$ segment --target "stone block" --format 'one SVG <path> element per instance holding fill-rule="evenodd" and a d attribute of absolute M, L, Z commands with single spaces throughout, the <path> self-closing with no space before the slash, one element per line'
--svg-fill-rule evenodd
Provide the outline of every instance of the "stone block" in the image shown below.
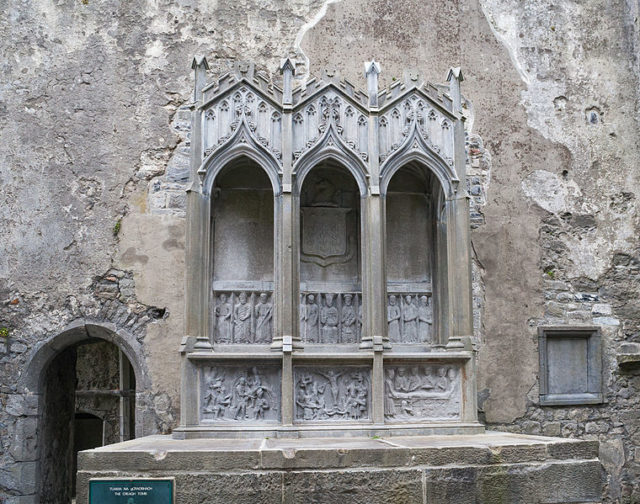
<path fill-rule="evenodd" d="M 346 502 L 357 504 L 421 503 L 423 498 L 422 481 L 422 471 L 414 469 L 396 469 L 387 471 L 381 470 L 354 470 L 323 472 L 296 472 L 284 474 L 284 493 L 282 502 L 288 504 L 295 504 L 305 502 L 312 502 L 318 504 L 333 504 L 339 502 Z"/>

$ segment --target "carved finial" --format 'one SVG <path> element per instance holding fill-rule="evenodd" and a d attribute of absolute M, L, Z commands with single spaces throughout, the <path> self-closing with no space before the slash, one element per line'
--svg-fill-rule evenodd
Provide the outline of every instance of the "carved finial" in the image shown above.
<path fill-rule="evenodd" d="M 460 112 L 462 107 L 461 100 L 461 95 L 460 84 L 464 79 L 460 67 L 456 67 L 450 69 L 447 76 L 447 80 L 449 83 L 450 93 L 453 103 L 454 109 Z"/>
<path fill-rule="evenodd" d="M 291 59 L 287 57 L 281 61 L 280 70 L 283 76 L 283 104 L 288 105 L 292 104 L 292 90 L 293 78 L 295 74 L 295 65 Z"/>
<path fill-rule="evenodd" d="M 378 76 L 381 72 L 381 67 L 373 58 L 372 61 L 365 63 L 365 76 L 367 79 L 367 83 L 369 98 L 369 106 L 374 107 L 378 107 Z"/>
<path fill-rule="evenodd" d="M 194 88 L 194 101 L 200 101 L 202 97 L 202 90 L 206 84 L 206 73 L 209 68 L 208 62 L 204 56 L 197 56 L 193 58 L 192 64 L 192 68 L 194 71 L 194 79 L 195 83 Z"/>

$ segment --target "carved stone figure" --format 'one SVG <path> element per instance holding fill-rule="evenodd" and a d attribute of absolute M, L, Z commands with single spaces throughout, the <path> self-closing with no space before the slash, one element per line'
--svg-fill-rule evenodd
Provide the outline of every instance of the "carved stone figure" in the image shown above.
<path fill-rule="evenodd" d="M 224 377 L 217 377 L 209 382 L 207 394 L 205 394 L 204 411 L 208 413 L 213 413 L 213 418 L 218 419 L 223 417 L 226 409 L 230 403 L 230 396 L 227 394 L 226 389 L 223 384 Z"/>
<path fill-rule="evenodd" d="M 417 328 L 418 311 L 412 300 L 412 296 L 408 295 L 405 298 L 405 305 L 403 311 L 403 328 L 402 341 L 408 343 L 414 343 L 418 342 L 418 326 Z"/>
<path fill-rule="evenodd" d="M 341 337 L 340 339 L 342 343 L 356 342 L 356 326 L 357 318 L 355 309 L 353 305 L 353 296 L 350 294 L 344 294 L 344 302 L 342 306 L 341 323 Z"/>
<path fill-rule="evenodd" d="M 419 334 L 419 338 L 421 342 L 432 343 L 432 323 L 433 323 L 431 311 L 429 307 L 427 296 L 421 296 L 418 308 Z"/>
<path fill-rule="evenodd" d="M 268 302 L 268 297 L 266 293 L 260 293 L 259 302 L 255 308 L 256 325 L 255 336 L 255 343 L 270 343 L 272 336 L 272 327 L 273 305 Z"/>
<path fill-rule="evenodd" d="M 365 416 L 367 408 L 367 392 L 362 374 L 358 372 L 352 374 L 352 381 L 347 386 L 347 395 L 345 401 L 345 409 L 348 415 L 351 419 L 358 420 L 364 416 Z"/>
<path fill-rule="evenodd" d="M 320 318 L 322 329 L 321 333 L 322 337 L 322 343 L 338 343 L 338 309 L 333 305 L 334 299 L 333 294 L 326 294 L 325 299 L 326 305 L 322 307 Z"/>
<path fill-rule="evenodd" d="M 247 408 L 249 401 L 249 388 L 246 382 L 246 378 L 242 375 L 238 380 L 234 388 L 233 400 L 234 412 L 234 418 L 235 420 L 248 418 L 247 413 Z"/>
<path fill-rule="evenodd" d="M 391 342 L 400 342 L 400 320 L 401 314 L 400 307 L 397 305 L 396 296 L 392 295 L 389 298 L 389 303 L 387 307 L 388 336 Z"/>
<path fill-rule="evenodd" d="M 234 309 L 234 324 L 235 322 L 234 339 L 235 343 L 251 343 L 251 307 L 247 302 L 247 295 L 243 291 L 239 296 L 239 304 L 236 305 Z"/>
<path fill-rule="evenodd" d="M 319 308 L 315 301 L 315 297 L 312 293 L 307 296 L 307 301 L 304 310 L 303 320 L 304 322 L 304 341 L 311 343 L 319 343 Z"/>
<path fill-rule="evenodd" d="M 332 404 L 333 407 L 337 407 L 338 403 L 339 390 L 338 381 L 339 377 L 344 374 L 344 371 L 338 372 L 333 369 L 330 369 L 325 372 L 318 370 L 318 373 L 327 379 L 329 383 L 329 390 L 331 394 Z"/>
<path fill-rule="evenodd" d="M 226 294 L 220 294 L 219 299 L 219 303 L 215 310 L 216 318 L 216 325 L 217 329 L 216 334 L 216 341 L 219 343 L 231 343 L 231 339 L 232 327 L 231 322 L 232 308 L 229 302 Z"/>
<path fill-rule="evenodd" d="M 394 401 L 395 395 L 395 390 L 393 385 L 395 372 L 393 368 L 387 368 L 385 371 L 385 382 L 384 411 L 385 416 L 390 417 L 394 417 L 396 414 L 396 410 Z"/>
<path fill-rule="evenodd" d="M 259 420 L 264 418 L 265 411 L 270 408 L 270 404 L 268 400 L 265 396 L 265 389 L 262 387 L 258 387 L 255 392 L 254 407 L 254 419 Z"/>

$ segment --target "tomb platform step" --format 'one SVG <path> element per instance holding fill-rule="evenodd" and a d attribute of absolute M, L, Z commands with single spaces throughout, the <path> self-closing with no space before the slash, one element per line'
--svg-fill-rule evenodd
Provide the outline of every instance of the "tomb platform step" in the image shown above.
<path fill-rule="evenodd" d="M 79 453 L 77 486 L 79 503 L 88 503 L 89 480 L 96 478 L 122 480 L 138 478 L 174 478 L 176 504 L 263 504 L 341 503 L 398 504 L 570 504 L 600 502 L 603 482 L 603 470 L 598 458 L 598 442 L 492 432 L 473 435 L 410 436 L 329 438 L 176 439 L 171 436 L 150 436 Z"/>

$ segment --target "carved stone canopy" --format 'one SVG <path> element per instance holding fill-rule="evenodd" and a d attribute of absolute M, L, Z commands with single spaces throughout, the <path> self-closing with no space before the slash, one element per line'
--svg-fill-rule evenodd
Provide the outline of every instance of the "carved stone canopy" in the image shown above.
<path fill-rule="evenodd" d="M 454 125 L 462 119 L 459 84 L 463 77 L 458 69 L 452 69 L 448 74 L 449 86 L 437 86 L 420 80 L 417 73 L 408 72 L 404 81 L 395 81 L 388 89 L 378 89 L 379 64 L 373 61 L 364 65 L 369 90 L 363 91 L 345 79 L 340 80 L 336 72 L 324 72 L 321 78 L 314 77 L 294 88 L 294 64 L 287 58 L 281 64 L 282 80 L 280 84 L 270 81 L 264 74 L 254 71 L 253 65 L 238 63 L 233 71 L 222 76 L 213 83 L 197 86 L 206 79 L 196 77 L 196 93 L 202 118 L 199 163 L 197 172 L 204 183 L 204 191 L 209 191 L 216 171 L 212 161 L 219 167 L 224 158 L 243 153 L 256 157 L 269 168 L 274 189 L 282 190 L 280 180 L 285 166 L 291 167 L 292 176 L 301 182 L 308 170 L 324 158 L 331 157 L 340 161 L 353 173 L 362 192 L 366 193 L 367 185 L 384 192 L 390 178 L 400 164 L 412 159 L 421 161 L 433 171 L 447 195 L 455 194 L 461 176 L 459 167 L 464 165 L 464 153 L 456 150 Z M 197 76 L 206 72 L 206 60 L 193 60 Z"/>
<path fill-rule="evenodd" d="M 185 333 L 183 341 L 182 417 L 177 436 L 275 436 L 330 432 L 340 435 L 379 432 L 478 432 L 475 386 L 475 354 L 472 346 L 471 269 L 468 200 L 465 185 L 465 138 L 460 89 L 461 71 L 451 69 L 446 87 L 424 83 L 414 71 L 384 90 L 377 87 L 381 67 L 375 60 L 365 64 L 366 92 L 329 70 L 302 83 L 294 82 L 295 65 L 288 58 L 281 62 L 282 79 L 276 84 L 249 64 L 237 63 L 234 70 L 207 84 L 207 60 L 194 59 L 195 85 L 191 137 L 191 179 L 187 210 Z"/>

